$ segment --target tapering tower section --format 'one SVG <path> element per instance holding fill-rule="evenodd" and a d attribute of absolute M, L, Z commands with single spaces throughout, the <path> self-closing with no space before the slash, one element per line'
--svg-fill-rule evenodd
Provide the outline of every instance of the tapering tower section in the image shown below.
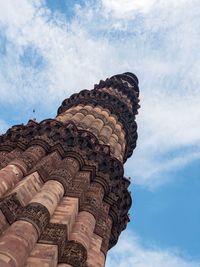
<path fill-rule="evenodd" d="M 128 188 L 130 181 L 124 177 L 123 164 L 132 153 L 136 145 L 137 135 L 137 126 L 135 120 L 138 107 L 139 98 L 138 79 L 134 74 L 127 72 L 102 81 L 91 90 L 84 90 L 64 100 L 55 119 L 48 119 L 38 123 L 32 120 L 26 125 L 16 125 L 9 129 L 4 135 L 0 136 L 0 241 L 0 267 L 31 267 L 35 266 L 58 267 L 105 267 L 105 261 L 108 250 L 116 244 L 121 231 L 125 229 L 129 220 L 128 211 L 131 206 L 131 198 Z"/>

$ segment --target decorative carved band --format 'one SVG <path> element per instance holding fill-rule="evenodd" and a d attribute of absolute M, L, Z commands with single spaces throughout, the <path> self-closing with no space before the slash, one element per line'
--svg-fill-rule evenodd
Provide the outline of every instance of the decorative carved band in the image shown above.
<path fill-rule="evenodd" d="M 18 215 L 22 212 L 23 208 L 20 202 L 17 197 L 17 193 L 12 193 L 14 194 L 9 195 L 4 198 L 0 200 L 0 208 L 2 212 L 7 220 L 9 224 L 11 224 L 17 219 Z"/>
<path fill-rule="evenodd" d="M 117 180 L 123 176 L 123 166 L 121 162 L 116 159 L 111 157 L 110 154 L 109 147 L 104 145 L 100 145 L 97 139 L 94 135 L 89 132 L 85 131 L 78 131 L 74 124 L 70 123 L 68 125 L 64 125 L 56 120 L 46 120 L 38 124 L 30 125 L 29 124 L 20 132 L 20 136 L 15 142 L 15 144 L 27 142 L 27 146 L 29 145 L 28 140 L 31 142 L 37 142 L 41 143 L 42 139 L 45 145 L 46 144 L 51 147 L 51 151 L 57 150 L 61 153 L 63 157 L 69 156 L 74 157 L 78 160 L 81 167 L 86 166 L 90 168 L 87 170 L 92 170 L 96 171 L 95 177 L 101 177 L 101 179 L 104 184 L 106 191 L 109 191 L 109 179 Z M 2 136 L 2 144 L 10 139 L 13 140 L 12 135 L 12 127 L 9 131 L 9 137 L 7 133 Z M 13 130 L 13 134 L 15 135 L 15 130 Z M 31 128 L 31 136 L 30 133 L 30 126 Z"/>
<path fill-rule="evenodd" d="M 18 147 L 18 149 L 13 150 L 9 153 L 1 152 L 0 155 L 0 166 L 1 168 L 6 166 L 9 162 L 16 158 L 20 156 L 22 152 L 22 149 L 21 151 Z"/>
<path fill-rule="evenodd" d="M 25 207 L 22 212 L 18 217 L 17 220 L 24 220 L 29 222 L 33 224 L 37 230 L 38 232 L 38 236 L 42 235 L 41 234 L 45 229 L 50 219 L 50 215 L 48 210 L 46 207 L 39 203 L 36 203 L 32 202 Z"/>
<path fill-rule="evenodd" d="M 74 267 L 85 267 L 86 262 L 87 258 L 87 251 L 85 247 L 81 244 L 79 242 L 73 241 L 68 241 L 66 245 L 65 246 L 63 254 L 60 262 L 62 263 L 66 263 L 71 265 Z"/>
<path fill-rule="evenodd" d="M 44 206 L 40 204 L 36 203 L 32 203 L 24 208 L 21 204 L 17 197 L 17 193 L 13 193 L 0 201 L 0 208 L 6 219 L 10 225 L 17 220 L 25 220 L 30 222 L 37 228 L 38 234 L 42 233 L 39 240 L 40 243 L 46 243 L 44 244 L 52 243 L 58 245 L 58 257 L 60 261 L 64 250 L 67 239 L 67 226 L 62 224 L 48 223 L 50 218 L 48 212 Z"/>
<path fill-rule="evenodd" d="M 111 87 L 115 90 L 116 89 L 123 93 L 125 95 L 131 100 L 132 104 L 138 107 L 138 101 L 139 103 L 138 97 L 139 91 L 138 86 L 135 85 L 131 87 L 126 83 L 121 82 L 121 78 L 125 81 L 129 82 L 129 78 L 128 78 L 124 76 L 119 78 L 116 76 L 113 77 L 109 78 L 104 81 L 102 80 L 97 84 L 93 87 L 97 90 L 99 90 L 103 88 L 107 88 Z"/>
<path fill-rule="evenodd" d="M 62 224 L 50 223 L 46 226 L 46 227 L 44 231 L 41 235 L 39 241 L 41 243 L 52 243 L 58 245 L 58 256 L 59 262 L 61 259 L 65 248 L 65 244 L 67 239 L 67 226 Z"/>
<path fill-rule="evenodd" d="M 122 82 L 125 87 L 127 88 L 127 86 L 130 92 L 135 91 L 133 92 L 137 94 L 138 97 L 139 95 L 139 86 L 138 88 L 139 81 L 137 77 L 133 73 L 128 72 L 121 74 L 119 74 L 115 75 L 110 78 L 111 80 L 115 80 L 115 81 L 117 80 L 118 82 Z"/>
<path fill-rule="evenodd" d="M 87 211 L 92 214 L 95 218 L 97 221 L 97 217 L 102 204 L 102 201 L 104 193 L 103 187 L 100 184 L 96 183 L 92 183 L 90 187 L 86 193 L 84 194 L 84 198 L 80 203 L 80 211 Z"/>

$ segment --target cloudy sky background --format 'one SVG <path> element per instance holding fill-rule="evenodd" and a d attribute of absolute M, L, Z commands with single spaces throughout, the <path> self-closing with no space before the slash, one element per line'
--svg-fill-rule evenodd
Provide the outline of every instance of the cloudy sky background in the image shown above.
<path fill-rule="evenodd" d="M 199 247 L 200 225 L 200 181 L 198 175 L 200 171 L 200 110 L 199 106 L 200 100 L 200 6 L 198 0 L 156 0 L 44 0 L 0 0 L 0 132 L 2 133 L 11 125 L 26 122 L 35 115 L 38 120 L 55 116 L 58 107 L 64 98 L 84 88 L 92 88 L 94 83 L 120 72 L 131 71 L 139 77 L 141 106 L 137 120 L 139 128 L 139 137 L 137 147 L 132 157 L 126 164 L 126 175 L 132 177 L 131 191 L 134 198 L 134 204 L 130 214 L 132 219 L 127 231 L 122 235 L 119 243 L 109 254 L 106 267 L 116 266 L 123 267 L 200 267 Z M 37 114 L 31 113 L 34 108 Z"/>

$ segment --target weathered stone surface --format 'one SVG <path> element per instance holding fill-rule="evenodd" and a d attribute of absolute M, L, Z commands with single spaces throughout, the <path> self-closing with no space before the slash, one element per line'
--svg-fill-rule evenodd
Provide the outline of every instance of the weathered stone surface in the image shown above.
<path fill-rule="evenodd" d="M 116 75 L 105 81 L 101 81 L 92 91 L 85 90 L 73 95 L 68 99 L 64 100 L 58 111 L 57 119 L 48 119 L 39 123 L 30 120 L 27 125 L 16 125 L 10 128 L 4 135 L 0 136 L 0 169 L 0 200 L 0 233 L 4 232 L 0 239 L 0 267 L 40 266 L 53 267 L 103 267 L 108 249 L 115 245 L 121 232 L 125 229 L 129 220 L 128 211 L 132 203 L 128 188 L 130 181 L 123 176 L 123 163 L 132 153 L 136 145 L 137 135 L 137 126 L 135 122 L 139 99 L 138 80 L 134 74 L 125 73 L 121 75 Z"/>
<path fill-rule="evenodd" d="M 59 182 L 51 180 L 44 184 L 40 192 L 35 195 L 35 196 L 29 203 L 22 211 L 18 217 L 18 220 L 23 220 L 31 222 L 34 225 L 38 232 L 39 237 L 40 236 L 47 226 L 50 220 L 50 218 L 56 208 L 64 193 L 64 188 Z"/>
<path fill-rule="evenodd" d="M 83 245 L 76 241 L 68 241 L 66 245 L 61 259 L 62 264 L 63 262 L 73 266 L 74 267 L 85 267 L 86 259 L 87 261 L 87 251 Z"/>
<path fill-rule="evenodd" d="M 60 264 L 58 264 L 57 267 L 73 267 L 73 266 L 68 264 L 62 263 Z"/>
<path fill-rule="evenodd" d="M 94 107 L 87 105 L 83 106 L 78 105 L 79 109 L 78 108 L 78 113 L 74 113 L 77 111 L 77 106 L 69 109 L 55 118 L 59 121 L 61 121 L 64 123 L 71 121 L 75 122 L 79 129 L 86 129 L 92 132 L 98 139 L 102 144 L 110 144 L 111 154 L 117 158 L 122 161 L 123 160 L 123 156 L 125 149 L 125 133 L 121 124 L 108 110 L 103 108 L 100 106 Z M 112 141 L 115 135 L 117 137 L 116 142 Z M 92 115 L 90 114 L 92 111 Z"/>
<path fill-rule="evenodd" d="M 102 238 L 99 236 L 95 234 L 93 234 L 93 235 L 90 247 L 88 254 L 87 261 L 87 267 L 104 267 L 105 263 L 105 255 L 101 252 Z"/>
<path fill-rule="evenodd" d="M 29 204 L 32 203 L 38 203 L 46 207 L 46 208 L 49 212 L 51 216 L 52 215 L 62 197 L 64 193 L 64 189 L 62 185 L 58 181 L 52 180 L 48 181 L 43 185 L 43 186 L 41 190 L 38 194 L 36 194 L 34 198 L 32 198 Z"/>
<path fill-rule="evenodd" d="M 10 152 L 0 152 L 0 168 L 5 167 L 10 162 L 14 159 L 20 156 L 21 154 L 22 152 L 23 154 L 23 150 L 17 147 L 18 148 L 16 148 Z"/>
<path fill-rule="evenodd" d="M 45 157 L 46 152 L 44 148 L 38 145 L 34 145 L 36 146 L 31 146 L 26 149 L 21 155 L 13 160 L 10 164 L 14 164 L 14 165 L 19 167 L 23 173 L 25 176 L 32 167 L 33 169 L 34 164 L 38 162 L 44 155 Z"/>
<path fill-rule="evenodd" d="M 2 237 L 0 239 L 0 266 L 13 267 L 21 267 L 24 265 L 29 254 L 32 250 L 37 240 L 38 236 L 38 234 L 35 228 L 31 223 L 22 221 L 17 221 L 9 227 Z"/>
<path fill-rule="evenodd" d="M 11 165 L 7 165 L 7 166 L 0 170 L 0 197 L 1 197 L 9 190 L 13 188 L 15 184 L 21 180 L 23 176 L 23 173 L 20 168 L 12 164 Z"/>
<path fill-rule="evenodd" d="M 50 222 L 56 224 L 60 224 L 65 225 L 67 230 L 67 234 L 66 238 L 69 237 L 70 232 L 72 231 L 72 227 L 74 223 L 78 213 L 78 208 L 79 202 L 78 198 L 67 197 L 63 197 L 63 198 L 59 204 L 54 212 L 53 216 L 51 218 Z"/>
<path fill-rule="evenodd" d="M 18 199 L 23 206 L 27 205 L 32 198 L 40 191 L 43 184 L 42 180 L 40 178 L 39 174 L 36 172 L 33 173 L 27 176 L 21 181 L 17 184 L 17 186 L 13 189 L 11 193 L 16 193 Z"/>
<path fill-rule="evenodd" d="M 58 257 L 57 245 L 43 244 L 39 244 L 37 243 L 28 258 L 24 267 L 57 267 Z"/>
<path fill-rule="evenodd" d="M 70 234 L 69 239 L 72 240 L 76 241 L 82 244 L 86 249 L 88 251 L 90 245 L 91 239 L 94 229 L 95 225 L 95 221 L 96 222 L 94 217 L 91 213 L 83 211 L 79 213 L 72 229 L 72 231 Z"/>
<path fill-rule="evenodd" d="M 93 215 L 96 219 L 99 210 L 102 203 L 102 201 L 104 194 L 104 189 L 101 185 L 101 184 L 93 182 L 90 186 L 85 194 L 84 199 L 81 204 L 80 206 L 80 210 L 83 211 L 87 211 Z"/>
<path fill-rule="evenodd" d="M 6 230 L 9 225 L 7 221 L 5 216 L 4 215 L 0 209 L 0 235 Z"/>
<path fill-rule="evenodd" d="M 61 224 L 55 224 L 49 223 L 41 234 L 39 242 L 47 244 L 45 243 L 53 244 L 58 246 L 58 258 L 59 260 L 62 256 L 67 238 L 67 228 L 65 225 Z"/>
<path fill-rule="evenodd" d="M 79 171 L 75 176 L 73 180 L 72 181 L 71 188 L 70 186 L 67 190 L 67 196 L 69 196 L 73 198 L 76 198 L 81 199 L 83 195 L 83 193 L 87 191 L 90 185 L 91 177 L 91 173 L 88 171 Z"/>
<path fill-rule="evenodd" d="M 23 208 L 17 219 L 21 221 L 21 220 L 29 222 L 34 226 L 38 233 L 38 236 L 40 236 L 43 231 L 44 231 L 48 224 L 50 219 L 50 215 L 48 210 L 43 204 L 33 202 L 29 204 L 24 208 Z"/>
<path fill-rule="evenodd" d="M 125 153 L 124 157 L 125 161 L 127 157 L 130 157 L 136 145 L 136 141 L 137 137 L 136 131 L 137 129 L 135 121 L 135 116 L 139 107 L 138 102 L 139 102 L 138 97 L 138 88 L 137 84 L 131 84 L 128 82 L 124 82 L 123 78 L 118 75 L 106 80 L 105 82 L 101 81 L 99 85 L 95 86 L 95 89 L 90 91 L 88 90 L 82 90 L 80 93 L 72 95 L 69 99 L 65 99 L 62 104 L 58 110 L 58 114 L 61 114 L 67 110 L 74 106 L 91 104 L 94 107 L 98 105 L 110 111 L 112 115 L 115 115 L 122 124 L 124 129 L 126 133 L 126 141 L 127 141 Z M 122 98 L 114 94 L 110 94 L 110 92 L 102 91 L 102 89 L 107 87 L 111 87 L 115 92 L 115 89 L 119 90 L 131 100 L 132 104 L 131 111 L 129 104 L 131 103 L 124 102 Z M 124 75 L 125 79 L 129 78 L 126 73 Z M 85 117 L 92 115 L 92 111 L 90 114 Z M 132 94 L 128 91 L 132 90 Z"/>
<path fill-rule="evenodd" d="M 18 198 L 16 193 L 12 193 L 4 198 L 2 200 L 0 203 L 0 208 L 2 213 L 5 217 L 6 221 L 10 224 L 11 224 L 17 219 L 18 215 L 22 212 L 23 208 L 23 207 L 20 202 Z"/>

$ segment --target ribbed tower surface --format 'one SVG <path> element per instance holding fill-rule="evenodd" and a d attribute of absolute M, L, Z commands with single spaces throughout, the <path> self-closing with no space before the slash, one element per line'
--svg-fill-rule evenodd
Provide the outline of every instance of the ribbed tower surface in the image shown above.
<path fill-rule="evenodd" d="M 16 125 L 10 128 L 4 135 L 0 136 L 0 267 L 104 267 L 107 251 L 116 244 L 121 231 L 125 229 L 129 219 L 128 214 L 132 201 L 128 188 L 130 181 L 124 177 L 123 163 L 131 156 L 136 145 L 137 135 L 137 126 L 135 120 L 138 108 L 139 96 L 138 79 L 134 74 L 127 72 L 101 81 L 91 90 L 84 90 L 64 100 L 58 111 L 56 118 L 44 120 L 40 123 L 30 120 L 27 125 Z"/>

